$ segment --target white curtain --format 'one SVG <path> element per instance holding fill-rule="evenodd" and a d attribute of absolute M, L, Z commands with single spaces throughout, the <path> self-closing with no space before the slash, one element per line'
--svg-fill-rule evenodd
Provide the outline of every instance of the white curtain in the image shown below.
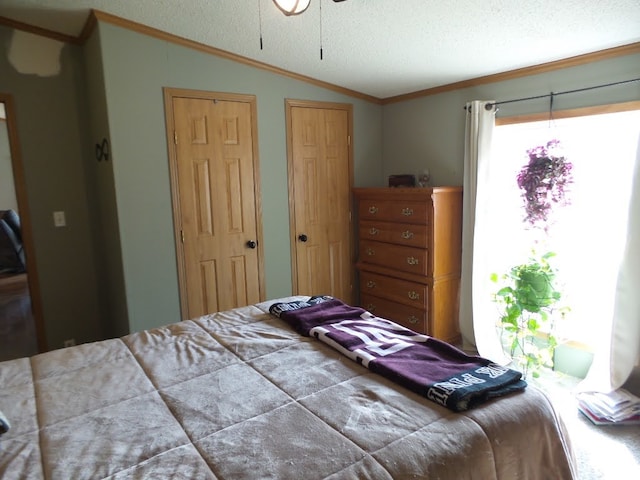
<path fill-rule="evenodd" d="M 482 259 L 482 253 L 474 254 L 485 236 L 483 232 L 484 218 L 491 213 L 487 211 L 487 180 L 489 172 L 493 129 L 495 124 L 495 109 L 492 101 L 477 101 L 467 102 L 466 109 L 463 198 L 462 269 L 460 296 L 460 326 L 464 348 L 475 347 L 480 354 L 497 362 L 504 363 L 505 359 L 495 329 L 495 317 L 488 316 L 474 308 L 484 296 L 489 279 L 482 267 L 478 272 L 475 265 Z"/>
<path fill-rule="evenodd" d="M 595 352 L 594 360 L 587 377 L 579 389 L 607 392 L 617 389 L 625 383 L 639 359 L 640 355 L 640 170 L 640 136 L 639 136 L 635 162 L 628 219 L 626 247 L 623 256 L 617 282 L 610 342 L 603 342 L 601 349 Z"/>

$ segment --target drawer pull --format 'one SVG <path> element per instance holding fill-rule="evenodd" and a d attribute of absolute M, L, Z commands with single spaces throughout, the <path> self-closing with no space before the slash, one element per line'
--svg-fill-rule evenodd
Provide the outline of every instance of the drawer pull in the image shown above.
<path fill-rule="evenodd" d="M 418 318 L 413 315 L 412 315 L 407 319 L 410 324 L 414 325 L 418 323 Z"/>
<path fill-rule="evenodd" d="M 407 257 L 407 263 L 410 265 L 418 265 L 420 260 L 414 257 Z"/>
<path fill-rule="evenodd" d="M 370 312 L 372 313 L 376 310 L 376 306 L 374 304 L 370 303 L 366 305 L 366 309 Z"/>
<path fill-rule="evenodd" d="M 366 285 L 368 289 L 369 288 L 375 288 L 376 286 L 376 282 L 371 280 L 369 280 Z"/>
<path fill-rule="evenodd" d="M 368 210 L 369 213 L 372 214 L 376 214 L 378 212 L 378 208 L 375 206 L 370 206 Z"/>
<path fill-rule="evenodd" d="M 409 291 L 408 294 L 409 299 L 414 300 L 419 300 L 420 298 L 420 294 L 414 291 Z"/>
<path fill-rule="evenodd" d="M 413 215 L 413 209 L 409 208 L 404 208 L 402 211 L 402 215 L 406 216 L 410 216 Z"/>
<path fill-rule="evenodd" d="M 413 238 L 414 234 L 410 231 L 408 230 L 401 233 L 401 237 L 404 239 L 409 239 Z"/>
<path fill-rule="evenodd" d="M 375 250 L 371 248 L 367 248 L 366 251 L 367 255 L 370 256 L 375 256 Z"/>
<path fill-rule="evenodd" d="M 372 235 L 376 235 L 380 232 L 379 231 L 377 228 L 373 227 L 371 229 L 370 227 L 369 234 Z"/>

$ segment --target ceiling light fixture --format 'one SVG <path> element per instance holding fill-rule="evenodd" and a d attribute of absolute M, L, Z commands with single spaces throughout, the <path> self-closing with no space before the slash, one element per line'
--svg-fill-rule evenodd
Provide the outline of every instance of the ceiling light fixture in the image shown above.
<path fill-rule="evenodd" d="M 303 13 L 308 7 L 310 3 L 310 0 L 273 0 L 276 6 L 287 16 L 296 15 Z"/>

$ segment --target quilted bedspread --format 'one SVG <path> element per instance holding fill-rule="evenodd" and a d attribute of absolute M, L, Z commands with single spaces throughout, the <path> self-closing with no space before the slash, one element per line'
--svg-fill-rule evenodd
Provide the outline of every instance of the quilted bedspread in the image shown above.
<path fill-rule="evenodd" d="M 462 413 L 453 412 L 388 381 L 313 338 L 301 336 L 281 320 L 267 313 L 271 301 L 108 340 L 0 363 L 0 409 L 11 422 L 11 430 L 0 438 L 0 477 L 4 479 L 230 479 L 505 479 L 576 479 L 570 446 L 562 425 L 545 395 L 534 387 L 492 401 Z M 307 297 L 291 297 L 277 301 L 288 301 Z"/>

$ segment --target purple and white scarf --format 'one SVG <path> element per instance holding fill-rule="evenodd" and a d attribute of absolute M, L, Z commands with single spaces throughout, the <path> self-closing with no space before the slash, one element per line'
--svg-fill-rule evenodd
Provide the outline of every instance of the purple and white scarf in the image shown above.
<path fill-rule="evenodd" d="M 270 312 L 282 319 L 303 335 L 317 338 L 367 368 L 437 403 L 455 411 L 463 411 L 483 403 L 492 398 L 523 390 L 526 386 L 520 372 L 498 365 L 485 358 L 469 355 L 449 344 L 429 336 L 417 333 L 388 320 L 377 317 L 359 307 L 353 307 L 331 297 L 317 296 L 303 302 L 275 303 L 270 308 Z"/>

